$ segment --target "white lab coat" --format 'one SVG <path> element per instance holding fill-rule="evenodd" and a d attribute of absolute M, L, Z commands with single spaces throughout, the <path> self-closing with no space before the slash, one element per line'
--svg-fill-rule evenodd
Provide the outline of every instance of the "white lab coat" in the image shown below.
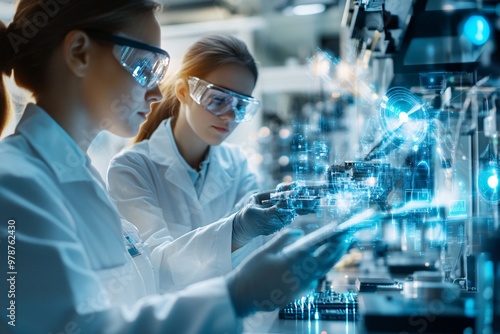
<path fill-rule="evenodd" d="M 120 153 L 111 161 L 108 173 L 108 191 L 123 217 L 138 227 L 142 238 L 150 247 L 152 254 L 152 261 L 161 292 L 179 290 L 191 283 L 225 274 L 238 264 L 246 255 L 265 241 L 262 237 L 257 238 L 245 247 L 233 253 L 232 265 L 227 263 L 226 259 L 215 254 L 210 262 L 200 260 L 196 253 L 213 253 L 212 240 L 198 238 L 199 242 L 181 243 L 178 239 L 190 240 L 185 234 L 197 228 L 205 226 L 235 211 L 250 195 L 258 190 L 257 177 L 250 170 L 243 151 L 237 146 L 224 143 L 210 148 L 209 155 L 209 165 L 205 180 L 199 196 L 189 175 L 182 161 L 173 138 L 170 119 L 162 122 L 149 140 L 143 141 Z M 231 235 L 221 230 L 217 237 L 231 239 Z M 179 268 L 178 263 L 184 264 Z"/>
<path fill-rule="evenodd" d="M 97 172 L 90 165 L 88 159 L 69 136 L 40 107 L 29 104 L 14 134 L 0 142 L 0 234 L 2 249 L 0 279 L 0 308 L 3 313 L 0 319 L 0 333 L 57 333 L 64 332 L 99 333 L 232 333 L 237 331 L 238 324 L 223 277 L 194 285 L 177 294 L 145 296 L 148 292 L 143 282 L 148 277 L 139 271 L 136 263 L 148 270 L 147 250 L 136 244 L 142 253 L 141 261 L 133 261 L 126 248 L 118 212 L 99 183 Z M 205 229 L 196 231 L 187 243 L 193 242 L 207 234 L 212 238 L 213 230 L 223 230 L 228 221 L 221 221 Z M 15 248 L 13 268 L 7 269 L 7 241 Z M 230 243 L 220 241 L 224 246 L 229 261 Z M 13 301 L 15 306 L 14 313 L 7 311 Z M 5 284 L 6 280 L 13 277 L 14 284 Z M 6 228 L 14 224 L 16 230 Z M 15 294 L 9 297 L 9 290 Z M 6 317 L 7 313 L 16 318 Z"/>

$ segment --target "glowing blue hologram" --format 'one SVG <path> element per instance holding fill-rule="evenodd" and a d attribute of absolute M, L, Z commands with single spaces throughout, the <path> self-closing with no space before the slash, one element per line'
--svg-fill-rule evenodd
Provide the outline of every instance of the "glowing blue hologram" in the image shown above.
<path fill-rule="evenodd" d="M 449 214 L 449 216 L 466 216 L 467 214 L 467 202 L 464 200 L 455 200 L 450 203 Z"/>
<path fill-rule="evenodd" d="M 386 205 L 387 197 L 393 188 L 396 177 L 389 164 L 381 163 L 372 163 L 360 161 L 351 161 L 341 165 L 331 165 L 327 173 L 327 186 L 326 195 L 322 202 L 323 206 L 332 217 L 342 217 L 353 213 L 361 208 L 374 204 L 383 207 Z"/>
<path fill-rule="evenodd" d="M 399 138 L 401 143 L 410 139 L 413 146 L 422 142 L 426 135 L 428 128 L 428 114 L 422 102 L 411 91 L 406 88 L 400 87 L 395 87 L 388 90 L 385 96 L 381 98 L 378 105 L 381 116 L 383 126 L 385 127 L 387 133 L 391 135 L 394 139 Z"/>
<path fill-rule="evenodd" d="M 331 194 L 327 194 L 324 202 L 328 213 L 333 217 L 345 216 L 351 213 L 352 210 L 364 199 L 368 197 L 368 191 L 365 189 L 360 189 L 362 188 L 356 190 L 351 187 L 349 189 Z"/>
<path fill-rule="evenodd" d="M 425 189 L 429 188 L 427 183 L 429 180 L 431 176 L 431 169 L 427 161 L 423 160 L 419 162 L 418 163 L 412 175 L 412 189 Z"/>
<path fill-rule="evenodd" d="M 463 34 L 471 43 L 475 45 L 480 46 L 486 43 L 490 37 L 491 30 L 489 24 L 486 19 L 482 16 L 478 15 L 471 15 L 465 22 L 463 29 Z"/>
<path fill-rule="evenodd" d="M 426 202 L 430 202 L 431 200 L 431 195 L 430 190 L 426 189 L 408 189 L 406 190 L 405 191 L 405 201 L 408 202 L 422 201 Z"/>
<path fill-rule="evenodd" d="M 340 320 L 344 318 L 350 321 L 355 320 L 355 310 L 358 308 L 357 293 L 353 292 L 337 292 L 328 287 L 324 289 L 318 286 L 319 289 L 312 289 L 306 292 L 300 297 L 289 303 L 280 309 L 280 318 L 283 319 L 309 320 L 308 327 L 310 328 L 312 321 L 316 324 L 316 328 L 315 333 L 319 333 L 318 322 L 313 320 L 324 320 L 322 319 Z"/>
<path fill-rule="evenodd" d="M 478 188 L 480 193 L 484 199 L 490 202 L 495 203 L 500 200 L 500 190 L 499 181 L 500 169 L 498 165 L 494 163 L 491 163 L 483 169 L 479 174 L 478 179 Z"/>
<path fill-rule="evenodd" d="M 305 180 L 310 171 L 310 164 L 309 157 L 310 151 L 309 147 L 308 138 L 309 126 L 302 124 L 294 124 L 293 128 L 294 127 L 291 139 L 291 164 L 294 174 L 294 180 Z"/>
<path fill-rule="evenodd" d="M 352 240 L 352 234 L 363 229 L 375 229 L 380 221 L 386 219 L 392 220 L 398 217 L 410 217 L 417 213 L 425 215 L 429 218 L 436 218 L 445 219 L 447 215 L 447 209 L 445 205 L 437 200 L 431 202 L 417 201 L 407 202 L 404 206 L 386 211 L 373 207 L 364 210 L 339 223 L 336 221 L 325 225 L 309 233 L 290 245 L 284 247 L 283 253 L 293 252 L 298 250 L 309 249 L 319 246 L 327 242 L 334 242 L 337 244 L 344 242 L 350 243 Z M 410 219 L 408 219 L 409 226 L 415 222 Z"/>
<path fill-rule="evenodd" d="M 382 136 L 377 140 L 377 144 L 366 154 L 364 160 L 367 161 L 384 157 L 395 149 L 411 150 L 417 147 L 428 138 L 428 133 L 432 123 L 433 116 L 431 116 L 423 102 L 407 88 L 399 87 L 395 87 L 388 90 L 385 96 L 380 97 L 377 106 L 380 116 L 380 122 L 383 132 Z"/>
<path fill-rule="evenodd" d="M 301 180 L 285 185 L 278 185 L 275 192 L 270 194 L 270 201 L 275 204 L 279 201 L 284 201 L 286 204 L 286 210 L 294 210 L 295 213 L 299 215 L 306 215 L 314 212 L 320 203 L 321 198 L 325 196 L 324 193 L 326 186 L 325 182 L 321 181 L 310 181 Z"/>
<path fill-rule="evenodd" d="M 407 123 L 409 119 L 409 117 L 407 113 L 403 111 L 399 114 L 399 119 L 401 123 Z"/>
<path fill-rule="evenodd" d="M 314 141 L 313 144 L 312 152 L 314 156 L 313 165 L 313 169 L 316 174 L 321 175 L 325 173 L 330 166 L 329 159 L 330 149 L 326 141 Z"/>
<path fill-rule="evenodd" d="M 489 187 L 493 189 L 496 189 L 498 185 L 498 177 L 495 173 L 495 175 L 490 176 L 487 181 Z"/>

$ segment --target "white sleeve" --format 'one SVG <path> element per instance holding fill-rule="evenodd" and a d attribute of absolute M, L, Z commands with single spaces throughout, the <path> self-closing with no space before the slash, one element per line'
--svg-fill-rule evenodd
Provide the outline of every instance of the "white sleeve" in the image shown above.
<path fill-rule="evenodd" d="M 64 205 L 64 201 L 56 197 L 49 187 L 37 178 L 5 177 L 0 176 L 0 201 L 2 208 L 0 215 L 0 242 L 4 266 L 0 272 L 0 280 L 10 284 L 0 284 L 0 307 L 5 313 L 13 304 L 15 310 L 10 312 L 11 317 L 2 316 L 0 322 L 0 333 L 45 333 L 54 332 L 113 333 L 231 333 L 238 330 L 238 322 L 231 303 L 224 277 L 198 284 L 176 294 L 146 297 L 137 302 L 126 305 L 112 305 L 90 262 L 85 249 L 76 232 L 75 222 Z M 8 237 L 15 235 L 15 274 L 10 275 L 6 269 Z M 9 233 L 8 221 L 15 221 L 15 233 Z M 13 298 L 6 298 L 10 290 Z"/>
<path fill-rule="evenodd" d="M 151 260 L 157 280 L 160 292 L 175 291 L 196 282 L 226 274 L 232 269 L 231 248 L 233 216 L 229 216 L 211 224 L 194 230 L 174 240 L 171 235 L 166 225 L 153 188 L 150 174 L 145 165 L 138 160 L 130 157 L 125 158 L 122 154 L 118 159 L 114 159 L 108 172 L 109 193 L 118 207 L 121 215 L 139 228 L 142 238 L 148 245 L 151 252 Z"/>

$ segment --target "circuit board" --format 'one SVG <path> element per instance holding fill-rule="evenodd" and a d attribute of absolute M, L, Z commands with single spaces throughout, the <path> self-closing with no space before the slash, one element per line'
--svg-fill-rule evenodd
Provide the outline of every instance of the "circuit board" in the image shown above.
<path fill-rule="evenodd" d="M 356 292 L 350 291 L 343 293 L 336 292 L 330 289 L 318 292 L 312 292 L 297 299 L 280 309 L 279 316 L 280 319 L 308 320 L 357 320 L 357 315 L 358 301 Z"/>

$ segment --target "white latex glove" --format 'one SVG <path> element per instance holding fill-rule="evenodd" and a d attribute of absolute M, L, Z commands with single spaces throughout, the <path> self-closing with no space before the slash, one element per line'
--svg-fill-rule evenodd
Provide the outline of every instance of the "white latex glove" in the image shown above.
<path fill-rule="evenodd" d="M 290 224 L 296 215 L 293 209 L 287 208 L 286 201 L 281 200 L 274 204 L 269 201 L 270 195 L 274 190 L 254 194 L 244 208 L 239 211 L 235 216 L 233 221 L 232 240 L 233 250 L 242 247 L 254 238 L 260 235 L 269 235 L 277 231 Z"/>
<path fill-rule="evenodd" d="M 314 249 L 300 249 L 286 254 L 281 251 L 286 245 L 290 244 L 304 233 L 300 230 L 294 230 L 286 229 L 261 248 L 226 276 L 229 291 L 237 314 L 242 317 L 257 311 L 270 311 L 285 305 L 308 290 L 312 284 L 325 275 L 343 255 L 350 245 L 350 236 L 346 233 L 339 233 L 337 237 L 330 239 L 328 243 Z"/>

